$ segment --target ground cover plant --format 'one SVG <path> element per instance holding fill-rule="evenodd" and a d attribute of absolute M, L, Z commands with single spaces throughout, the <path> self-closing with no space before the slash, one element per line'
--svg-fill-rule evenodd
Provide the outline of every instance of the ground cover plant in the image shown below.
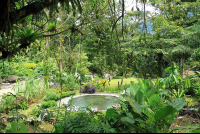
<path fill-rule="evenodd" d="M 199 65 L 200 51 L 199 47 L 200 41 L 200 0 L 153 0 L 149 1 L 145 0 L 54 0 L 47 1 L 39 0 L 10 0 L 8 1 L 0 1 L 0 84 L 2 92 L 0 92 L 0 132 L 5 133 L 43 132 L 60 133 L 146 133 L 200 132 L 200 77 L 199 79 L 200 69 Z M 92 102 L 84 109 L 78 110 L 72 104 L 74 95 L 81 95 L 89 93 L 91 94 L 104 93 L 119 94 L 119 105 L 118 109 L 115 107 L 109 108 L 105 111 L 93 111 Z M 70 103 L 66 105 L 61 105 L 61 99 L 70 97 Z M 154 12 L 150 11 L 150 7 Z"/>

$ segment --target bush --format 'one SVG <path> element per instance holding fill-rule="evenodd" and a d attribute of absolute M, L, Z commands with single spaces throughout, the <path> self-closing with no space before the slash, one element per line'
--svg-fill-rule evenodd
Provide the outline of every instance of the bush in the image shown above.
<path fill-rule="evenodd" d="M 121 79 L 123 77 L 121 76 L 116 76 L 112 79 Z"/>
<path fill-rule="evenodd" d="M 34 63 L 25 63 L 26 66 L 30 69 L 35 69 L 36 68 L 36 64 Z"/>
<path fill-rule="evenodd" d="M 57 102 L 55 100 L 51 100 L 49 101 L 42 101 L 41 105 L 41 109 L 45 109 L 50 107 L 57 106 Z"/>
<path fill-rule="evenodd" d="M 12 108 L 16 106 L 14 102 L 14 100 L 17 98 L 11 95 L 3 93 L 5 94 L 2 96 L 2 100 L 1 103 L 4 107 L 4 108 L 8 107 Z"/>
<path fill-rule="evenodd" d="M 31 111 L 30 115 L 32 115 L 34 117 L 38 117 L 40 115 L 41 111 L 39 107 L 33 107 L 35 108 Z"/>
<path fill-rule="evenodd" d="M 69 82 L 71 83 L 65 84 L 63 86 L 63 90 L 66 91 L 71 91 L 79 89 L 78 88 L 78 87 L 77 83 L 73 82 Z"/>
<path fill-rule="evenodd" d="M 130 87 L 130 84 L 125 84 L 121 86 L 121 90 L 125 90 Z"/>
<path fill-rule="evenodd" d="M 61 98 L 68 97 L 72 96 L 70 95 L 75 95 L 76 93 L 76 91 L 70 91 L 66 92 L 62 92 L 62 94 Z M 60 99 L 60 94 L 58 95 L 59 97 Z"/>
<path fill-rule="evenodd" d="M 54 92 L 47 92 L 47 93 L 46 97 L 42 100 L 44 101 L 57 100 L 58 100 L 58 97 L 56 93 Z"/>
<path fill-rule="evenodd" d="M 100 132 L 101 128 L 99 127 L 101 126 L 99 121 L 98 121 L 92 116 L 88 113 L 84 112 L 81 111 L 74 114 L 72 113 L 68 114 L 66 118 L 61 122 L 58 123 L 54 125 L 55 129 L 54 133 L 96 133 Z"/>
<path fill-rule="evenodd" d="M 58 88 L 53 88 L 49 90 L 53 91 L 51 92 L 60 93 L 61 91 L 61 89 L 60 88 L 56 89 Z"/>

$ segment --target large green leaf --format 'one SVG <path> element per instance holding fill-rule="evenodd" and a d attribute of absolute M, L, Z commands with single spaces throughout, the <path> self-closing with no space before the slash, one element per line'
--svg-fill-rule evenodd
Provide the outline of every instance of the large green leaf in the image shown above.
<path fill-rule="evenodd" d="M 115 109 L 111 108 L 109 109 L 107 109 L 106 113 L 106 117 L 108 117 L 110 119 L 116 117 L 117 114 L 118 116 L 118 114 Z"/>
<path fill-rule="evenodd" d="M 145 94 L 149 92 L 150 88 L 149 81 L 147 78 L 145 81 L 144 79 L 144 89 L 143 90 Z"/>
<path fill-rule="evenodd" d="M 178 111 L 182 109 L 186 102 L 185 98 L 177 98 L 173 100 L 172 100 L 166 103 L 169 105 L 173 107 Z"/>
<path fill-rule="evenodd" d="M 24 124 L 23 123 L 20 127 L 20 129 L 19 133 L 28 133 L 28 127 Z"/>
<path fill-rule="evenodd" d="M 174 107 L 170 106 L 165 106 L 165 107 L 160 109 L 160 110 L 156 112 L 154 117 L 156 121 L 163 119 L 169 115 L 171 114 L 172 115 L 176 113 L 177 111 Z"/>
<path fill-rule="evenodd" d="M 15 120 L 11 122 L 11 132 L 13 133 L 17 133 L 18 124 L 16 120 Z"/>
<path fill-rule="evenodd" d="M 128 117 L 122 117 L 121 120 L 122 122 L 126 122 L 127 124 L 127 122 L 131 123 L 135 123 L 135 120 Z"/>
<path fill-rule="evenodd" d="M 130 81 L 130 90 L 131 94 L 135 97 L 136 93 L 137 93 L 138 89 L 137 85 L 132 81 Z"/>
<path fill-rule="evenodd" d="M 139 78 L 138 87 L 139 90 L 144 92 L 145 87 L 144 82 L 146 80 L 140 79 Z"/>
<path fill-rule="evenodd" d="M 152 95 L 157 93 L 158 91 L 158 89 L 153 87 L 147 94 L 147 98 L 150 98 Z"/>
<path fill-rule="evenodd" d="M 176 76 L 174 75 L 172 75 L 176 83 L 180 83 L 179 82 Z"/>
<path fill-rule="evenodd" d="M 128 97 L 125 97 L 125 99 L 129 102 L 132 107 L 134 112 L 139 113 L 137 114 L 142 115 L 141 112 L 141 108 L 135 100 Z"/>
<path fill-rule="evenodd" d="M 146 133 L 146 131 L 142 128 L 135 125 L 129 122 L 126 123 L 128 124 L 134 128 L 141 133 Z"/>
<path fill-rule="evenodd" d="M 131 112 L 126 112 L 127 117 L 131 119 L 133 119 L 133 116 Z"/>
<path fill-rule="evenodd" d="M 157 104 L 160 103 L 160 98 L 159 94 L 153 94 L 150 98 L 149 97 L 148 104 L 152 106 Z"/>
<path fill-rule="evenodd" d="M 136 97 L 136 101 L 139 103 L 137 104 L 142 104 L 143 100 L 144 94 L 143 92 L 139 90 L 138 92 L 137 90 Z"/>

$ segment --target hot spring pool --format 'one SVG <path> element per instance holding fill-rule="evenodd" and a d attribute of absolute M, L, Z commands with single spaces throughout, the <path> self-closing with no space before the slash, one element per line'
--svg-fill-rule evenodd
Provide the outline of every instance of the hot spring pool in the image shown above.
<path fill-rule="evenodd" d="M 84 96 L 78 97 L 73 99 L 73 103 L 72 104 L 81 108 L 85 108 L 86 107 L 91 103 L 92 103 L 91 107 L 94 108 L 98 108 L 102 110 L 106 110 L 113 105 L 119 104 L 118 103 L 118 98 L 113 96 L 97 95 L 86 95 Z"/>

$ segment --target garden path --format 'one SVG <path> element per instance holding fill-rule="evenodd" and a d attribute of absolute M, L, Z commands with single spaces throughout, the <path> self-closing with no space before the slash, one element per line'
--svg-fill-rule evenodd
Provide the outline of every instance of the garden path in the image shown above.
<path fill-rule="evenodd" d="M 2 96 L 5 92 L 6 93 L 10 92 L 14 94 L 15 92 L 15 91 L 11 89 L 16 86 L 16 83 L 12 83 L 14 84 L 3 85 L 5 84 L 0 84 L 0 102 L 1 100 Z M 20 81 L 19 83 L 20 85 L 26 82 L 24 81 Z"/>

